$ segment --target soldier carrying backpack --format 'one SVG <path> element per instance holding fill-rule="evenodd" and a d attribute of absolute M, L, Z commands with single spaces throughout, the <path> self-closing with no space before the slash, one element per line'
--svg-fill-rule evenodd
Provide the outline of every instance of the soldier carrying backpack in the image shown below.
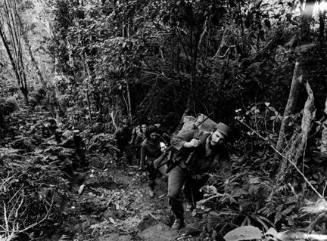
<path fill-rule="evenodd" d="M 178 134 L 172 137 L 171 144 L 176 150 L 172 160 L 174 164 L 168 173 L 168 192 L 169 204 L 175 217 L 175 220 L 172 228 L 179 229 L 184 226 L 184 215 L 182 195 L 182 190 L 183 188 L 184 195 L 188 202 L 194 205 L 196 204 L 194 203 L 202 198 L 200 189 L 207 181 L 210 175 L 206 174 L 222 161 L 228 159 L 228 155 L 225 144 L 230 134 L 231 130 L 226 124 L 222 123 L 217 124 L 204 115 L 202 115 L 190 125 L 185 122 L 183 127 L 178 133 Z"/>

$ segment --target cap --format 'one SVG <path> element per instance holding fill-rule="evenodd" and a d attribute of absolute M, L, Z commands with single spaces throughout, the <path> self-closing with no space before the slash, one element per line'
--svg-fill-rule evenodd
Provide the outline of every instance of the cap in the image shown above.
<path fill-rule="evenodd" d="M 218 130 L 220 132 L 227 138 L 230 136 L 231 132 L 231 128 L 225 124 L 221 122 L 219 122 L 216 126 L 216 130 Z"/>
<path fill-rule="evenodd" d="M 129 124 L 129 120 L 126 118 L 125 118 L 121 120 L 121 124 Z"/>
<path fill-rule="evenodd" d="M 153 125 L 152 125 L 148 127 L 145 133 L 145 135 L 148 139 L 150 135 L 150 134 L 155 132 L 156 133 L 160 132 L 159 131 L 157 127 Z"/>

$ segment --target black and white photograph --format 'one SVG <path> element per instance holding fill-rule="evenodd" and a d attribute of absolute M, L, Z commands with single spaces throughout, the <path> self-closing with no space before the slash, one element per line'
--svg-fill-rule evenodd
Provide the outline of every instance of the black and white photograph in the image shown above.
<path fill-rule="evenodd" d="M 327 241 L 327 0 L 0 0 L 0 241 Z"/>

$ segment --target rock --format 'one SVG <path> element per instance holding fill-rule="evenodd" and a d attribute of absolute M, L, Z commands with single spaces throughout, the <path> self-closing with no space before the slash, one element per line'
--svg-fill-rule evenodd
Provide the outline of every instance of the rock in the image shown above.
<path fill-rule="evenodd" d="M 128 235 L 121 235 L 118 233 L 114 233 L 98 238 L 97 241 L 133 241 L 132 236 Z"/>
<path fill-rule="evenodd" d="M 159 223 L 155 225 L 148 228 L 144 230 L 140 233 L 137 235 L 145 241 L 154 241 L 152 240 L 161 241 L 168 241 L 175 240 L 178 236 L 178 232 L 172 229 L 168 226 L 162 223 Z"/>
<path fill-rule="evenodd" d="M 138 225 L 137 228 L 141 231 L 142 231 L 148 228 L 157 224 L 158 224 L 158 221 L 149 214 L 147 216 L 146 214 Z"/>

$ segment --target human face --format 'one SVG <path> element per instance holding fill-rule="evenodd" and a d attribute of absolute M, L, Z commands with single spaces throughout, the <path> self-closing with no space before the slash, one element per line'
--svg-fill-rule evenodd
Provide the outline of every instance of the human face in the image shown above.
<path fill-rule="evenodd" d="M 161 152 L 164 152 L 167 148 L 166 144 L 162 142 L 160 142 L 160 146 Z"/>
<path fill-rule="evenodd" d="M 153 132 L 149 135 L 150 139 L 155 140 L 157 139 L 158 135 L 156 132 Z"/>
<path fill-rule="evenodd" d="M 141 130 L 144 134 L 146 130 L 146 128 L 147 128 L 145 124 L 142 124 L 141 126 Z"/>
<path fill-rule="evenodd" d="M 217 130 L 213 132 L 210 139 L 210 144 L 213 146 L 220 144 L 223 144 L 225 142 L 225 138 L 224 135 Z"/>
<path fill-rule="evenodd" d="M 122 127 L 124 128 L 128 127 L 128 121 L 127 120 L 123 120 L 121 123 Z"/>

